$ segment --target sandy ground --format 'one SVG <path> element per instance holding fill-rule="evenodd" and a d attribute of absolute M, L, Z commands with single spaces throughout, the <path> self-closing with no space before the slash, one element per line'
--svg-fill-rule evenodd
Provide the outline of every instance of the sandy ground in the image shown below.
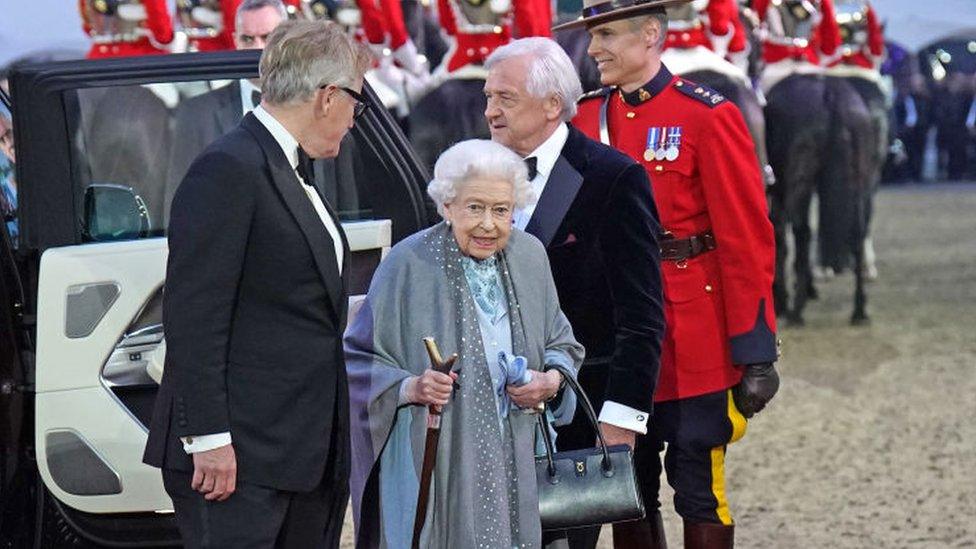
<path fill-rule="evenodd" d="M 806 327 L 780 329 L 785 351 L 779 366 L 783 384 L 777 398 L 750 423 L 747 436 L 728 450 L 727 490 L 737 527 L 738 548 L 976 548 L 976 352 L 976 184 L 887 188 L 878 195 L 874 231 L 880 279 L 869 286 L 870 327 L 849 327 L 853 281 L 849 275 L 820 283 L 821 300 L 809 303 Z M 671 547 L 680 547 L 680 520 L 672 511 L 670 491 L 661 495 Z M 608 527 L 599 547 L 611 547 Z M 344 539 L 351 540 L 351 517 Z"/>

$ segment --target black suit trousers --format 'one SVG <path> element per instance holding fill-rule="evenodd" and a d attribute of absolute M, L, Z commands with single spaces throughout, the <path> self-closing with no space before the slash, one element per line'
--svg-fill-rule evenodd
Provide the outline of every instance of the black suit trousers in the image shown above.
<path fill-rule="evenodd" d="M 333 451 L 323 477 L 317 487 L 311 492 L 293 492 L 262 486 L 245 481 L 238 481 L 235 492 L 224 502 L 205 501 L 204 496 L 191 488 L 192 473 L 169 469 L 162 469 L 164 487 L 173 501 L 178 526 L 186 548 L 191 549 L 271 549 L 338 548 L 349 496 L 347 456 L 339 457 Z M 346 448 L 341 444 L 334 444 L 333 448 Z"/>

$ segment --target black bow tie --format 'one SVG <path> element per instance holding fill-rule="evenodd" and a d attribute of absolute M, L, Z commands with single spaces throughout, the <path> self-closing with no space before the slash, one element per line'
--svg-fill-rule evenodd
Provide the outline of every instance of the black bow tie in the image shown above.
<path fill-rule="evenodd" d="M 528 171 L 528 180 L 530 181 L 536 178 L 538 174 L 537 163 L 538 165 L 538 157 L 529 157 L 524 160 Z"/>
<path fill-rule="evenodd" d="M 310 185 L 314 185 L 314 162 L 300 146 L 297 150 L 298 160 L 296 170 L 305 184 Z"/>
<path fill-rule="evenodd" d="M 251 95 L 252 103 L 252 107 L 256 107 L 260 104 L 261 100 L 261 92 L 258 90 L 252 90 Z"/>

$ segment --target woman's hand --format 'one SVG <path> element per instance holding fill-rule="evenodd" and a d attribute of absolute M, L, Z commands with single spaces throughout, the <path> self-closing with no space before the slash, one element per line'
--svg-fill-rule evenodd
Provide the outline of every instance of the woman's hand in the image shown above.
<path fill-rule="evenodd" d="M 532 371 L 532 380 L 526 384 L 521 386 L 507 385 L 506 390 L 514 403 L 521 408 L 534 408 L 539 404 L 548 400 L 554 396 L 558 392 L 562 379 L 562 374 L 556 370 L 550 370 L 546 372 Z"/>
<path fill-rule="evenodd" d="M 454 383 L 459 375 L 455 372 L 443 373 L 437 372 L 432 369 L 428 369 L 422 375 L 411 378 L 407 383 L 406 392 L 407 399 L 410 403 L 424 405 L 434 405 L 441 406 L 447 403 L 451 395 Z"/>

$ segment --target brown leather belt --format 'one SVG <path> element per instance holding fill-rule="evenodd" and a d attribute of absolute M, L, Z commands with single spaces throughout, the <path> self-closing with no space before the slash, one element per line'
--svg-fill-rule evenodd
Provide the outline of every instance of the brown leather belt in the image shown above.
<path fill-rule="evenodd" d="M 666 230 L 660 237 L 659 242 L 661 257 L 662 261 L 674 261 L 679 262 L 688 260 L 706 252 L 716 249 L 717 245 L 715 238 L 711 231 L 708 230 L 701 233 L 682 239 L 675 238 L 673 234 Z"/>

